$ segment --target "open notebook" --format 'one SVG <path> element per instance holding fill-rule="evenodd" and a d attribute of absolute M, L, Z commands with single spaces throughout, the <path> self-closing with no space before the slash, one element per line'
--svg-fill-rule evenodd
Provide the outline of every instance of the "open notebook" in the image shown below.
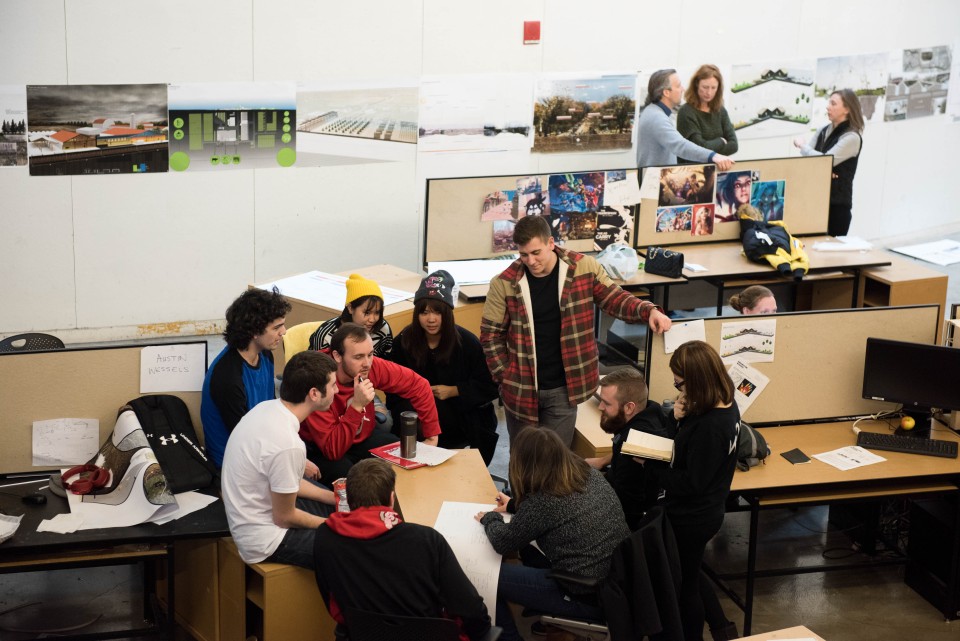
<path fill-rule="evenodd" d="M 625 454 L 655 460 L 672 462 L 674 441 L 670 439 L 631 429 L 621 451 Z"/>

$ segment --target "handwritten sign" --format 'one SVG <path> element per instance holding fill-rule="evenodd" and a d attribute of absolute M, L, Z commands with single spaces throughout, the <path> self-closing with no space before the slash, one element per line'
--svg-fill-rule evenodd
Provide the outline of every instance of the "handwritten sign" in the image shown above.
<path fill-rule="evenodd" d="M 99 419 L 61 418 L 33 422 L 32 431 L 32 465 L 41 467 L 62 466 L 69 466 L 86 463 L 95 456 L 100 447 L 99 430 Z"/>
<path fill-rule="evenodd" d="M 176 344 L 146 347 L 141 350 L 140 385 L 140 393 L 150 393 L 186 391 L 200 391 L 204 380 L 206 361 L 206 344 Z"/>

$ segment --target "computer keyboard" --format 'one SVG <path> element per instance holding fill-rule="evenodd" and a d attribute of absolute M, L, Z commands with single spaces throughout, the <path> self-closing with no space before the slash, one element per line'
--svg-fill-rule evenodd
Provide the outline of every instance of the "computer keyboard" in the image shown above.
<path fill-rule="evenodd" d="M 925 438 L 862 431 L 857 434 L 857 445 L 869 449 L 952 458 L 958 458 L 958 443 L 954 441 L 940 440 L 933 440 Z"/>

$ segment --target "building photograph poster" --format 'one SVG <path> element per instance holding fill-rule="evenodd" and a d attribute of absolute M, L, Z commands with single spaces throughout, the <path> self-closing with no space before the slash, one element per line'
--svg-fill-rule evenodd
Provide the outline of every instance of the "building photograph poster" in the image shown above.
<path fill-rule="evenodd" d="M 168 163 L 167 84 L 138 84 L 134 85 L 61 85 L 27 86 L 27 147 L 30 175 L 86 175 L 166 172 Z"/>

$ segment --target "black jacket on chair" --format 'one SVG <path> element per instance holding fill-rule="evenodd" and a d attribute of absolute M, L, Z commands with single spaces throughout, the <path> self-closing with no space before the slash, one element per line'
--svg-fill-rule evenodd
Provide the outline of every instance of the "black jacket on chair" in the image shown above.
<path fill-rule="evenodd" d="M 678 599 L 680 584 L 680 569 L 673 532 L 662 508 L 658 506 L 651 509 L 640 522 L 637 530 L 617 548 L 612 557 L 610 572 L 598 593 L 613 641 L 633 641 L 648 637 L 653 641 L 675 641 L 683 638 Z"/>

